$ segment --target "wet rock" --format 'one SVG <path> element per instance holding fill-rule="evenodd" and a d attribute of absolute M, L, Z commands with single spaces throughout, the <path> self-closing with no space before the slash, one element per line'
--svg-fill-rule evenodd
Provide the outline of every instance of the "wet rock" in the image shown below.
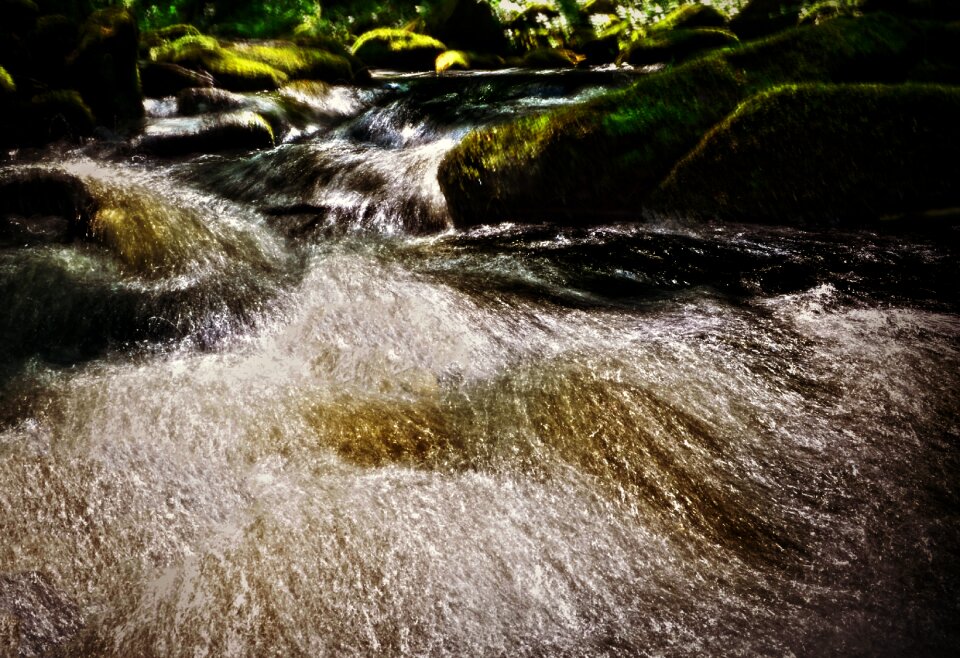
<path fill-rule="evenodd" d="M 79 607 L 61 592 L 57 590 L 46 576 L 38 571 L 0 575 L 0 650 L 3 656 L 18 656 L 22 658 L 30 658 L 50 655 L 79 633 L 84 625 L 84 619 Z"/>
<path fill-rule="evenodd" d="M 138 150 L 164 156 L 176 156 L 194 153 L 211 153 L 225 151 L 258 149 L 271 147 L 275 144 L 274 132 L 269 123 L 259 114 L 248 111 L 242 111 L 205 117 L 198 119 L 175 119 L 157 124 L 142 137 L 138 145 Z"/>
<path fill-rule="evenodd" d="M 622 59 L 635 66 L 641 66 L 665 62 L 677 62 L 713 49 L 738 44 L 738 39 L 734 34 L 726 30 L 715 28 L 696 28 L 692 29 L 678 29 L 653 33 L 632 43 L 623 55 Z"/>
<path fill-rule="evenodd" d="M 141 119 L 144 113 L 137 61 L 138 45 L 138 30 L 135 18 L 130 11 L 120 7 L 114 7 L 94 12 L 83 25 L 79 48 L 72 57 L 71 75 L 78 89 L 99 123 L 111 127 Z"/>
<path fill-rule="evenodd" d="M 18 244 L 23 241 L 46 241 L 67 242 L 87 235 L 90 222 L 98 207 L 98 203 L 80 179 L 61 171 L 41 168 L 22 168 L 0 171 L 0 234 L 4 239 Z"/>
<path fill-rule="evenodd" d="M 503 54 L 509 49 L 509 43 L 505 34 L 505 28 L 489 4 L 480 0 L 445 0 L 434 7 L 426 21 L 427 33 L 455 50 L 471 51 Z"/>
<path fill-rule="evenodd" d="M 797 0 L 751 0 L 730 20 L 730 28 L 740 39 L 752 39 L 786 29 L 797 25 L 802 8 L 802 3 Z"/>
<path fill-rule="evenodd" d="M 447 49 L 445 45 L 432 37 L 399 29 L 382 28 L 370 31 L 362 35 L 357 39 L 352 48 L 352 54 L 371 67 L 404 70 L 416 70 L 429 71 L 434 70 L 436 58 Z"/>
<path fill-rule="evenodd" d="M 213 76 L 208 73 L 195 71 L 176 64 L 155 62 L 143 62 L 140 72 L 142 86 L 145 97 L 158 98 L 175 95 L 187 88 L 201 88 L 212 87 L 214 83 Z"/>
<path fill-rule="evenodd" d="M 656 194 L 656 205 L 688 214 L 772 223 L 818 223 L 855 222 L 960 206 L 960 161 L 955 156 L 954 144 L 960 143 L 960 91 L 952 87 L 929 85 L 813 85 L 779 87 L 751 98 L 712 131 L 677 166 Z"/>
<path fill-rule="evenodd" d="M 209 113 L 219 113 L 240 110 L 248 107 L 249 103 L 244 96 L 221 89 L 213 88 L 190 88 L 182 91 L 177 98 L 178 111 L 185 116 L 194 116 Z"/>
<path fill-rule="evenodd" d="M 153 61 L 178 65 L 191 70 L 212 75 L 216 85 L 235 91 L 255 91 L 276 89 L 289 79 L 286 74 L 267 64 L 240 56 L 222 47 L 218 41 L 211 37 L 199 35 L 187 35 L 151 51 L 151 57 Z"/>
<path fill-rule="evenodd" d="M 60 90 L 45 93 L 34 97 L 25 109 L 24 125 L 27 130 L 24 142 L 38 144 L 46 143 L 63 139 L 73 140 L 92 135 L 96 126 L 96 121 L 92 111 L 83 100 L 78 92 L 70 90 Z"/>

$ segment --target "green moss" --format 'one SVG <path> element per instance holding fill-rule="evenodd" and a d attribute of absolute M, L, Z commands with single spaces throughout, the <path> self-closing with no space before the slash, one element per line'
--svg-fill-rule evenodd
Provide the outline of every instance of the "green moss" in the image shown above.
<path fill-rule="evenodd" d="M 659 189 L 654 201 L 663 208 L 708 216 L 777 223 L 797 221 L 817 222 L 847 222 L 960 206 L 960 164 L 952 146 L 960 141 L 960 88 L 934 85 L 835 85 L 809 84 L 781 86 L 753 96 L 705 136 L 698 146 L 680 162 Z"/>
<path fill-rule="evenodd" d="M 642 65 L 683 60 L 707 50 L 734 45 L 738 43 L 737 37 L 729 31 L 717 28 L 694 28 L 652 32 L 647 36 L 639 39 L 631 44 L 623 55 L 623 59 L 634 65 Z"/>
<path fill-rule="evenodd" d="M 0 94 L 13 94 L 16 90 L 16 86 L 13 79 L 4 67 L 0 67 Z"/>
<path fill-rule="evenodd" d="M 399 29 L 381 28 L 367 32 L 358 38 L 352 48 L 352 54 L 371 66 L 409 70 L 433 70 L 436 58 L 447 49 L 440 41 L 428 36 Z"/>
<path fill-rule="evenodd" d="M 218 85 L 234 91 L 249 91 L 278 88 L 288 80 L 288 75 L 268 64 L 246 57 L 234 51 L 222 47 L 215 38 L 203 35 L 187 35 L 153 50 L 150 55 L 155 61 L 177 64 L 192 69 L 205 70 L 213 75 Z"/>

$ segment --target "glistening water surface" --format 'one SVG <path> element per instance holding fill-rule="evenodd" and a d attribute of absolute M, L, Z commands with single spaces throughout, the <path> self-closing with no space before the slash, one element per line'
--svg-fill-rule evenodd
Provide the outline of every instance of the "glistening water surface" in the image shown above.
<path fill-rule="evenodd" d="M 471 127 L 579 100 L 616 81 L 471 76 L 441 80 L 396 77 L 364 92 L 330 89 L 343 112 L 313 98 L 317 113 L 272 151 L 163 161 L 106 149 L 46 154 L 4 168 L 48 167 L 79 177 L 101 204 L 96 243 L 7 238 L 0 250 L 0 638 L 14 655 L 190 656 L 441 655 L 951 655 L 960 647 L 958 448 L 960 429 L 960 315 L 956 234 L 908 236 L 865 231 L 825 232 L 667 221 L 578 228 L 515 225 L 453 231 L 435 178 L 438 161 Z"/>

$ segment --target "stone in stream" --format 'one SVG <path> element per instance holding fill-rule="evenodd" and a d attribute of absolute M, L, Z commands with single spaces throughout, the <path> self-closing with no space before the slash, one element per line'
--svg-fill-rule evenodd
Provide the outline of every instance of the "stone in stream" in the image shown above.
<path fill-rule="evenodd" d="M 175 95 L 188 88 L 207 88 L 215 86 L 213 76 L 208 73 L 195 71 L 173 63 L 155 62 L 142 62 L 140 74 L 144 95 L 150 98 L 158 98 Z"/>
<path fill-rule="evenodd" d="M 179 114 L 186 116 L 194 116 L 209 113 L 229 112 L 243 109 L 249 106 L 250 102 L 242 95 L 216 88 L 189 88 L 181 91 L 177 97 L 177 103 Z"/>
<path fill-rule="evenodd" d="M 432 37 L 400 29 L 380 28 L 363 34 L 355 42 L 351 50 L 352 54 L 371 67 L 404 70 L 434 71 L 436 58 L 448 49 L 445 45 Z"/>
<path fill-rule="evenodd" d="M 32 242 L 68 242 L 88 235 L 90 223 L 98 208 L 98 202 L 81 180 L 65 172 L 38 167 L 0 171 L 0 241 L 21 244 Z"/>
<path fill-rule="evenodd" d="M 224 151 L 270 148 L 275 143 L 274 132 L 271 126 L 260 114 L 249 111 L 241 111 L 208 116 L 197 119 L 174 119 L 155 124 L 154 131 L 145 133 L 140 139 L 137 145 L 137 150 L 162 156 L 178 156 L 196 153 L 210 153 Z"/>

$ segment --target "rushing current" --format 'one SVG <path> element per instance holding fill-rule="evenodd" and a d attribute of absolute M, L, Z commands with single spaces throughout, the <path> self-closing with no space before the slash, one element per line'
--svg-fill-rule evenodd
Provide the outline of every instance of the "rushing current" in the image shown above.
<path fill-rule="evenodd" d="M 0 656 L 618 655 L 623 656 L 762 655 L 954 655 L 960 648 L 960 270 L 956 231 L 806 230 L 664 220 L 575 227 L 517 224 L 454 230 L 435 176 L 443 155 L 474 127 L 574 103 L 627 81 L 613 75 L 501 75 L 380 77 L 371 88 L 319 88 L 301 98 L 278 147 L 263 151 L 161 159 L 122 143 L 8 156 L 2 169 L 47 168 L 79 178 L 101 203 L 97 243 L 45 239 L 38 227 L 0 234 Z M 150 131 L 178 129 L 176 102 L 150 101 Z M 247 97 L 252 108 L 282 113 L 277 94 Z"/>

